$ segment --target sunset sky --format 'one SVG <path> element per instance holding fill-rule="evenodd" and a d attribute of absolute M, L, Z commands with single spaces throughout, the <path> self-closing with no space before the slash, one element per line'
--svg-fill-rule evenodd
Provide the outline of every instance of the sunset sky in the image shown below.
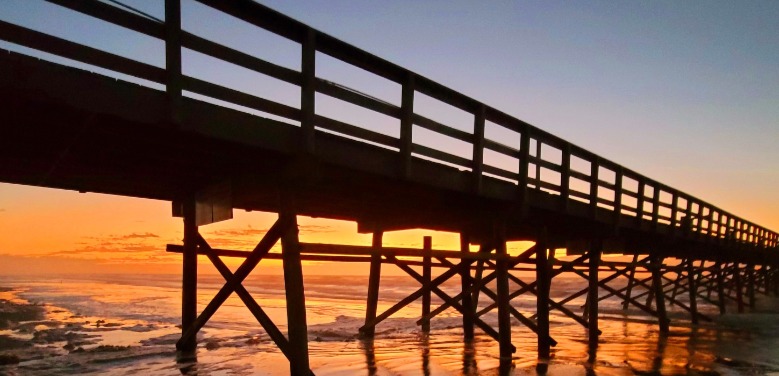
<path fill-rule="evenodd" d="M 580 2 L 546 1 L 278 1 L 260 2 L 338 38 L 441 83 L 652 178 L 693 195 L 772 230 L 779 230 L 779 68 L 779 1 L 722 1 Z M 0 273 L 78 271 L 105 272 L 177 272 L 179 256 L 164 253 L 165 243 L 180 243 L 183 223 L 170 215 L 170 203 L 104 195 L 0 184 Z M 163 44 L 37 0 L 5 0 L 0 3 L 0 19 L 15 23 L 159 66 L 164 66 Z M 299 70 L 299 46 L 184 0 L 184 29 L 225 44 L 237 47 L 278 64 Z M 230 67 L 224 67 L 200 55 L 184 51 L 184 73 L 298 106 L 300 97 L 295 88 Z M 234 220 L 200 228 L 215 247 L 251 249 L 276 215 L 236 211 Z M 393 103 L 399 103 L 400 87 L 318 55 L 318 75 L 356 88 Z M 370 236 L 356 234 L 356 223 L 300 218 L 302 241 L 369 245 Z M 346 120 L 375 122 L 377 131 L 395 135 L 397 124 L 329 104 L 318 96 L 317 112 Z M 420 95 L 418 111 L 465 130 L 472 120 L 451 111 L 441 110 Z M 420 246 L 424 231 L 385 235 L 387 245 Z M 164 18 L 161 0 L 123 0 L 158 18 Z M 457 237 L 452 234 L 433 234 L 435 247 L 454 249 Z M 60 60 L 0 41 L 0 48 L 28 53 L 56 61 Z M 311 273 L 332 271 L 332 267 L 308 265 Z M 445 146 L 452 153 L 464 153 L 454 144 Z"/>

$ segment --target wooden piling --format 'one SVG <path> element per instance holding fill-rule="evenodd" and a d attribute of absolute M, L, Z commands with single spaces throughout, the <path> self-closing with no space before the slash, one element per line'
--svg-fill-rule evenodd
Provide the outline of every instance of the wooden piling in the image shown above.
<path fill-rule="evenodd" d="M 662 272 L 663 274 L 662 265 L 663 257 L 654 254 L 651 258 L 652 285 L 656 304 L 656 310 L 659 323 L 659 331 L 666 334 L 669 330 L 669 322 L 666 311 L 665 302 L 665 297 L 662 280 Z"/>
<path fill-rule="evenodd" d="M 191 329 L 197 317 L 197 245 L 199 236 L 196 221 L 196 202 L 193 196 L 183 201 L 184 243 L 183 259 L 182 264 L 183 268 L 182 273 L 182 335 Z M 192 336 L 191 338 L 181 344 L 180 350 L 187 351 L 193 351 L 196 347 L 196 337 Z"/>
<path fill-rule="evenodd" d="M 511 341 L 511 322 L 510 303 L 508 279 L 509 268 L 508 261 L 502 260 L 496 261 L 496 277 L 497 293 L 499 337 L 499 351 L 501 359 L 511 359 L 514 349 Z M 502 226 L 497 229 L 496 240 L 496 253 L 502 255 L 507 255 L 504 231 Z"/>
<path fill-rule="evenodd" d="M 691 258 L 686 265 L 686 270 L 688 283 L 689 299 L 689 306 L 691 314 L 691 319 L 693 324 L 698 324 L 697 301 L 697 291 L 698 291 L 696 279 L 694 275 L 694 262 Z"/>
<path fill-rule="evenodd" d="M 747 278 L 747 295 L 748 303 L 750 308 L 755 308 L 756 302 L 755 297 L 756 287 L 756 283 L 755 268 L 754 264 L 749 264 L 746 266 Z"/>
<path fill-rule="evenodd" d="M 598 305 L 599 277 L 598 273 L 601 256 L 602 242 L 599 238 L 591 242 L 590 250 L 588 280 L 587 312 L 588 316 L 588 342 L 590 347 L 597 347 L 599 331 L 598 324 Z"/>
<path fill-rule="evenodd" d="M 472 299 L 472 294 L 468 293 L 469 289 L 471 288 L 470 261 L 463 260 L 460 271 L 462 298 L 462 305 L 464 310 L 463 315 L 463 336 L 465 341 L 471 341 L 474 337 L 474 320 L 475 308 Z M 460 237 L 460 249 L 463 254 L 466 254 L 470 252 L 470 239 L 469 234 L 465 232 L 461 232 Z"/>
<path fill-rule="evenodd" d="M 549 295 L 551 282 L 547 256 L 548 252 L 545 231 L 543 231 L 536 247 L 536 269 L 537 323 L 538 359 L 549 359 L 551 346 L 550 337 L 549 311 L 550 299 Z"/>
<path fill-rule="evenodd" d="M 291 225 L 281 238 L 282 248 L 282 258 L 284 274 L 287 308 L 288 330 L 290 361 L 290 374 L 295 376 L 310 375 L 308 347 L 308 339 L 304 285 L 296 216 L 290 198 L 283 198 L 282 208 L 279 214 L 279 219 L 283 221 L 290 221 Z"/>
<path fill-rule="evenodd" d="M 424 292 L 422 296 L 422 316 L 423 320 L 421 326 L 422 331 L 429 334 L 430 328 L 430 321 L 428 317 L 430 313 L 431 305 L 431 280 L 432 276 L 431 274 L 432 270 L 431 263 L 432 261 L 430 256 L 424 256 L 423 259 L 422 275 Z M 426 235 L 423 239 L 423 249 L 427 251 L 432 250 L 432 238 Z"/>
<path fill-rule="evenodd" d="M 373 322 L 376 318 L 380 284 L 382 259 L 381 252 L 383 233 L 380 229 L 373 232 L 372 245 L 373 254 L 371 256 L 368 287 L 368 293 L 366 306 L 365 329 L 360 333 L 365 337 L 373 337 L 375 333 L 375 328 L 373 325 L 367 326 L 367 324 Z"/>
<path fill-rule="evenodd" d="M 740 267 L 738 262 L 735 262 L 733 266 L 733 279 L 735 283 L 736 294 L 737 308 L 739 313 L 743 313 L 745 308 L 744 302 L 743 289 L 744 291 Z"/>
<path fill-rule="evenodd" d="M 715 268 L 716 273 L 716 277 L 715 286 L 717 294 L 717 300 L 719 308 L 720 314 L 726 314 L 726 307 L 724 285 L 724 272 L 720 261 L 716 261 Z"/>
<path fill-rule="evenodd" d="M 635 276 L 636 268 L 636 264 L 638 261 L 638 254 L 635 254 L 633 257 L 630 268 L 627 287 L 625 293 L 625 298 L 623 302 L 623 310 L 627 310 L 629 306 L 632 292 L 632 289 L 634 285 Z"/>

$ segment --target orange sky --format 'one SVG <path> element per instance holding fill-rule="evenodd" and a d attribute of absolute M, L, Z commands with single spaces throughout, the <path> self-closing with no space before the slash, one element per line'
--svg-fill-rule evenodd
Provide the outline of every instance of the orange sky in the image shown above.
<path fill-rule="evenodd" d="M 3 199 L 0 200 L 0 274 L 75 273 L 122 273 L 126 272 L 175 273 L 180 270 L 180 255 L 165 253 L 165 244 L 181 244 L 183 223 L 181 218 L 172 218 L 170 203 L 159 201 L 5 184 L 0 184 Z M 235 211 L 234 219 L 200 227 L 200 231 L 214 248 L 251 250 L 277 217 L 274 213 Z M 371 245 L 371 234 L 357 234 L 357 223 L 299 216 L 300 239 L 304 242 L 365 245 Z M 421 248 L 423 235 L 433 236 L 433 249 L 458 250 L 459 244 L 458 234 L 415 230 L 386 233 L 383 242 L 388 246 Z M 307 263 L 306 272 L 314 274 L 364 274 L 367 270 L 366 265 L 319 263 Z M 271 265 L 261 272 L 278 273 L 280 263 L 274 259 L 262 262 L 262 266 Z M 202 272 L 215 272 L 207 259 L 201 258 Z M 529 244 L 517 243 L 510 246 L 512 253 L 526 248 Z M 237 265 L 240 260 L 228 260 L 228 265 Z M 387 273 L 394 273 L 389 267 Z"/>
<path fill-rule="evenodd" d="M 302 2 L 266 0 L 261 2 L 327 33 L 473 97 L 624 166 L 772 230 L 779 230 L 779 172 L 777 168 L 779 131 L 779 40 L 776 19 L 777 2 L 710 5 L 696 2 L 630 4 L 614 3 L 595 4 L 531 2 L 497 2 L 488 7 L 475 2 L 451 2 L 446 13 L 434 2 Z M 165 253 L 165 243 L 180 243 L 182 222 L 170 216 L 170 203 L 0 184 L 0 274 L 38 272 L 178 272 L 179 256 Z M 0 19 L 156 66 L 165 66 L 163 43 L 71 12 L 50 2 L 0 1 Z M 294 70 L 300 69 L 299 45 L 232 19 L 196 2 L 184 2 L 184 29 Z M 185 74 L 296 107 L 300 98 L 298 88 L 274 85 L 265 77 L 185 51 L 183 63 Z M 276 217 L 272 214 L 236 212 L 234 220 L 202 227 L 202 232 L 214 247 L 250 249 Z M 400 103 L 400 86 L 317 53 L 316 76 L 354 88 L 391 103 Z M 357 235 L 355 223 L 300 218 L 302 241 L 370 245 L 369 235 Z M 469 133 L 474 120 L 417 92 L 414 111 Z M 325 96 L 317 96 L 317 111 L 382 133 L 381 121 L 344 110 Z M 386 245 L 420 247 L 423 231 L 385 234 Z M 158 18 L 164 17 L 162 3 L 139 0 L 131 3 Z M 456 234 L 432 234 L 435 248 L 457 248 Z M 0 41 L 1 48 L 61 62 L 52 56 Z M 438 143 L 442 151 L 469 157 L 470 149 Z M 309 273 L 342 272 L 330 266 L 308 265 Z M 487 150 L 484 163 L 501 166 L 502 162 Z M 504 141 L 505 135 L 492 132 L 488 121 L 486 137 Z M 395 118 L 387 128 L 398 130 Z M 109 73 L 89 65 L 90 71 Z"/>

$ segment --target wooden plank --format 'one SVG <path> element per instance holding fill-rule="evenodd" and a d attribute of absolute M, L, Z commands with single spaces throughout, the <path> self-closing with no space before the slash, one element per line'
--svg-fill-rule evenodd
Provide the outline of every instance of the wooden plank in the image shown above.
<path fill-rule="evenodd" d="M 163 24 L 104 3 L 96 1 L 49 0 L 44 0 L 46 1 L 93 17 L 146 35 L 160 39 L 165 39 L 165 33 Z"/>
<path fill-rule="evenodd" d="M 318 127 L 342 134 L 344 135 L 390 147 L 398 148 L 399 144 L 399 140 L 393 137 L 389 136 L 363 128 L 319 115 L 315 115 L 315 123 Z"/>
<path fill-rule="evenodd" d="M 90 47 L 16 25 L 0 20 L 0 39 L 13 43 L 92 65 L 157 83 L 164 84 L 166 80 L 166 71 L 160 68 Z"/>
<path fill-rule="evenodd" d="M 214 42 L 190 33 L 182 31 L 181 36 L 181 42 L 184 47 L 232 64 L 260 73 L 291 84 L 299 86 L 302 84 L 302 74 L 294 70 L 268 62 L 264 60 L 248 54 Z"/>
<path fill-rule="evenodd" d="M 464 158 L 445 152 L 441 151 L 425 146 L 417 144 L 412 144 L 412 152 L 421 155 L 459 166 L 470 168 L 472 167 L 472 161 L 468 159 Z"/>
<path fill-rule="evenodd" d="M 302 114 L 300 110 L 296 108 L 229 88 L 192 77 L 184 76 L 183 79 L 184 89 L 189 91 L 216 99 L 261 111 L 293 120 L 302 120 Z"/>
<path fill-rule="evenodd" d="M 418 114 L 413 114 L 413 124 L 429 130 L 467 143 L 472 143 L 475 137 L 471 134 L 438 122 Z"/>
<path fill-rule="evenodd" d="M 355 105 L 394 118 L 400 118 L 401 114 L 401 108 L 389 103 L 352 89 L 320 78 L 316 78 L 316 91 L 329 96 Z"/>

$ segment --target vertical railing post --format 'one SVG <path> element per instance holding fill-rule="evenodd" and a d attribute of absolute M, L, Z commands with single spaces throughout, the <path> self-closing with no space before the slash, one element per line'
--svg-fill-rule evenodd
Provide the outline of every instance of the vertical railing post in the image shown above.
<path fill-rule="evenodd" d="M 681 221 L 682 232 L 684 236 L 690 236 L 692 229 L 693 218 L 692 217 L 692 200 L 688 195 L 685 199 L 686 201 L 686 205 L 684 217 L 682 223 Z"/>
<path fill-rule="evenodd" d="M 639 177 L 638 180 L 637 196 L 636 213 L 636 225 L 640 230 L 641 224 L 643 220 L 644 208 L 643 209 L 645 198 L 645 181 L 643 177 Z"/>
<path fill-rule="evenodd" d="M 698 202 L 698 206 L 697 213 L 696 215 L 697 219 L 695 227 L 696 239 L 700 239 L 702 235 L 703 229 L 703 211 L 704 207 L 702 202 Z"/>
<path fill-rule="evenodd" d="M 660 195 L 661 187 L 659 184 L 655 184 L 653 187 L 652 212 L 652 229 L 656 232 L 659 218 L 659 213 Z"/>
<path fill-rule="evenodd" d="M 568 211 L 569 198 L 570 192 L 570 175 L 571 145 L 566 142 L 562 150 L 562 156 L 560 178 L 560 191 L 561 209 L 564 213 Z"/>
<path fill-rule="evenodd" d="M 483 177 L 483 161 L 484 143 L 485 121 L 485 106 L 481 103 L 475 112 L 474 123 L 472 159 L 473 187 L 474 192 L 478 194 L 481 193 Z"/>
<path fill-rule="evenodd" d="M 183 242 L 182 295 L 182 333 L 186 333 L 194 323 L 197 317 L 197 254 L 198 228 L 196 220 L 196 202 L 193 195 L 183 200 L 184 239 Z M 184 351 L 193 351 L 196 347 L 196 336 L 192 336 L 190 341 L 181 344 L 180 349 Z"/>
<path fill-rule="evenodd" d="M 422 272 L 424 293 L 422 296 L 422 316 L 423 320 L 421 326 L 422 331 L 426 333 L 430 332 L 430 325 L 429 316 L 431 308 L 431 277 L 432 267 L 431 265 L 432 259 L 429 254 L 432 249 L 432 238 L 426 235 L 423 239 L 423 247 L 425 254 L 423 257 L 423 265 Z"/>
<path fill-rule="evenodd" d="M 526 213 L 528 197 L 529 162 L 530 152 L 530 147 L 531 127 L 525 123 L 522 128 L 519 153 L 518 190 L 518 199 L 521 213 L 524 215 Z"/>
<path fill-rule="evenodd" d="M 301 148 L 304 153 L 311 154 L 315 153 L 315 126 L 314 122 L 315 116 L 316 70 L 316 31 L 311 28 L 307 28 L 304 38 L 301 44 L 302 51 L 301 72 L 302 76 L 301 89 Z"/>
<path fill-rule="evenodd" d="M 599 180 L 600 158 L 596 156 L 590 161 L 591 166 L 590 171 L 590 177 L 589 208 L 591 218 L 595 219 L 597 214 L 598 202 Z M 616 198 L 616 191 L 615 193 L 615 200 Z"/>
<path fill-rule="evenodd" d="M 613 221 L 615 229 L 619 227 L 622 213 L 622 201 L 623 189 L 622 185 L 624 172 L 622 167 L 618 166 L 615 170 L 615 174 L 614 205 L 614 216 Z"/>
<path fill-rule="evenodd" d="M 373 231 L 372 244 L 372 250 L 370 267 L 369 271 L 368 292 L 366 307 L 365 328 L 361 334 L 365 337 L 373 337 L 375 332 L 375 326 L 372 324 L 376 317 L 380 286 L 382 259 L 381 251 L 382 245 L 383 231 L 377 229 Z M 371 324 L 370 327 L 366 325 Z"/>
<path fill-rule="evenodd" d="M 537 191 L 541 189 L 541 170 L 542 150 L 542 143 L 540 138 L 536 138 L 536 154 L 535 156 L 537 157 L 535 169 L 536 187 Z"/>
<path fill-rule="evenodd" d="M 713 235 L 714 223 L 714 213 L 715 215 L 714 207 L 710 206 L 708 206 L 708 211 L 707 216 L 708 220 L 707 227 L 706 232 L 707 230 L 707 238 L 708 242 L 713 242 L 715 239 Z"/>
<path fill-rule="evenodd" d="M 670 231 L 671 235 L 675 235 L 677 233 L 676 228 L 678 221 L 677 216 L 678 218 L 678 201 L 679 197 L 677 191 L 673 190 L 672 193 L 671 214 L 670 227 Z"/>
<path fill-rule="evenodd" d="M 413 124 L 415 83 L 414 74 L 409 72 L 405 80 L 402 84 L 402 91 L 400 121 L 400 139 L 399 150 L 401 158 L 401 164 L 400 173 L 403 178 L 409 178 L 411 173 L 411 169 L 413 142 Z"/>
<path fill-rule="evenodd" d="M 183 82 L 182 73 L 181 32 L 181 0 L 165 0 L 165 44 L 166 62 L 165 66 L 166 72 L 167 117 L 167 120 L 177 127 L 182 126 L 182 120 L 181 107 Z"/>

